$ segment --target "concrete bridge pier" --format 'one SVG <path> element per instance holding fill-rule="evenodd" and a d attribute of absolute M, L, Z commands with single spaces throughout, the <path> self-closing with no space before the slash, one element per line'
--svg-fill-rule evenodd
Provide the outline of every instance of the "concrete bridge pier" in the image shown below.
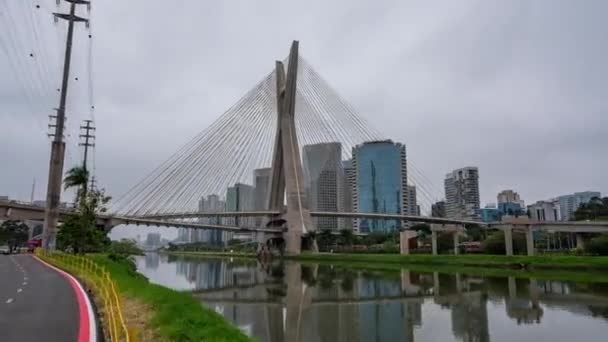
<path fill-rule="evenodd" d="M 527 255 L 532 257 L 535 253 L 534 248 L 534 242 L 533 231 L 531 226 L 528 226 L 525 233 L 526 235 L 526 239 Z"/>
<path fill-rule="evenodd" d="M 516 281 L 515 277 L 508 277 L 508 287 L 509 299 L 513 300 L 514 299 L 517 297 L 517 290 Z"/>
<path fill-rule="evenodd" d="M 439 273 L 437 272 L 433 272 L 433 294 L 435 297 L 439 296 L 440 286 L 439 277 Z"/>
<path fill-rule="evenodd" d="M 438 251 L 437 232 L 447 232 L 452 234 L 453 240 L 453 250 L 455 255 L 459 255 L 459 235 L 464 233 L 464 225 L 448 224 L 431 224 L 432 251 L 432 255 L 437 255 Z"/>
<path fill-rule="evenodd" d="M 505 252 L 507 256 L 512 256 L 513 254 L 513 247 L 512 228 L 508 227 L 503 229 L 505 242 Z"/>
<path fill-rule="evenodd" d="M 409 240 L 413 238 L 417 237 L 418 233 L 415 231 L 409 230 L 405 229 L 407 230 L 402 230 L 400 233 L 400 254 L 405 255 L 409 255 L 410 253 L 410 249 Z"/>
<path fill-rule="evenodd" d="M 584 249 L 585 248 L 585 244 L 584 235 L 581 233 L 576 233 L 576 247 L 580 249 Z"/>

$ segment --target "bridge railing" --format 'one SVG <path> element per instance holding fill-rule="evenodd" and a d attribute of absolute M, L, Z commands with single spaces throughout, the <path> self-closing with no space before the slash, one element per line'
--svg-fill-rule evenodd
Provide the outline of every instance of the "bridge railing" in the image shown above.
<path fill-rule="evenodd" d="M 89 258 L 81 256 L 57 252 L 48 251 L 41 249 L 37 249 L 35 253 L 40 258 L 52 264 L 65 270 L 83 280 L 94 293 L 97 307 L 100 308 L 99 312 L 104 329 L 107 341 L 136 342 L 136 331 L 127 327 L 124 319 L 121 299 L 117 290 L 117 286 L 111 278 L 110 274 L 104 267 L 99 265 Z"/>

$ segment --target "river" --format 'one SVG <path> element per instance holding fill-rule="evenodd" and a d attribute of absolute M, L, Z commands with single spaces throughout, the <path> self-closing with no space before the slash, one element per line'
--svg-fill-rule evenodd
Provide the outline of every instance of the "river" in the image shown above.
<path fill-rule="evenodd" d="M 262 342 L 303 341 L 349 342 L 364 341 L 386 342 L 403 341 L 473 341 L 477 342 L 492 341 L 562 341 L 567 342 L 608 341 L 608 284 L 502 277 L 482 277 L 463 274 L 422 273 L 405 270 L 390 272 L 341 268 L 330 265 L 289 262 L 262 266 L 255 260 L 231 258 L 186 258 L 155 254 L 148 254 L 137 258 L 138 269 L 153 282 L 178 290 L 190 291 L 201 303 L 222 315 L 247 334 Z"/>

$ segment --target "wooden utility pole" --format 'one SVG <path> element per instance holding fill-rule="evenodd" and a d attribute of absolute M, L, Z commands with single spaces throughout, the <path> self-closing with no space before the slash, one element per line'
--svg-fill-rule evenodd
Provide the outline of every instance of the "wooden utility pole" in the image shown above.
<path fill-rule="evenodd" d="M 85 5 L 90 6 L 90 2 L 83 0 L 64 0 L 71 4 L 69 14 L 59 13 L 53 13 L 55 20 L 62 19 L 68 21 L 68 28 L 64 61 L 63 75 L 59 107 L 57 111 L 55 130 L 52 143 L 51 150 L 47 191 L 45 215 L 43 235 L 43 248 L 52 250 L 55 249 L 55 242 L 58 218 L 59 218 L 59 210 L 65 152 L 65 143 L 63 139 L 64 130 L 67 93 L 68 88 L 74 26 L 74 22 L 84 22 L 88 24 L 88 20 L 84 18 L 76 16 L 76 5 Z"/>

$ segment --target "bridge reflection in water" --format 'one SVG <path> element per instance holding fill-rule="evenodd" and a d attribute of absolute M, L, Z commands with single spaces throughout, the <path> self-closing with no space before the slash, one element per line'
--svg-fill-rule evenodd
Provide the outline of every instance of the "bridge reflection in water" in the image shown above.
<path fill-rule="evenodd" d="M 220 258 L 215 259 L 181 258 L 155 254 L 149 254 L 137 260 L 138 266 L 152 281 L 183 290 L 188 289 L 204 304 L 223 315 L 248 334 L 262 341 L 477 341 L 504 340 L 531 341 L 543 336 L 556 336 L 556 341 L 594 341 L 608 333 L 608 284 L 584 284 L 561 281 L 544 281 L 533 279 L 499 278 L 484 278 L 461 274 L 421 273 L 404 270 L 387 273 L 369 270 L 353 270 L 324 265 L 275 262 L 265 266 L 251 260 Z M 558 324 L 560 319 L 569 320 L 569 324 Z"/>

